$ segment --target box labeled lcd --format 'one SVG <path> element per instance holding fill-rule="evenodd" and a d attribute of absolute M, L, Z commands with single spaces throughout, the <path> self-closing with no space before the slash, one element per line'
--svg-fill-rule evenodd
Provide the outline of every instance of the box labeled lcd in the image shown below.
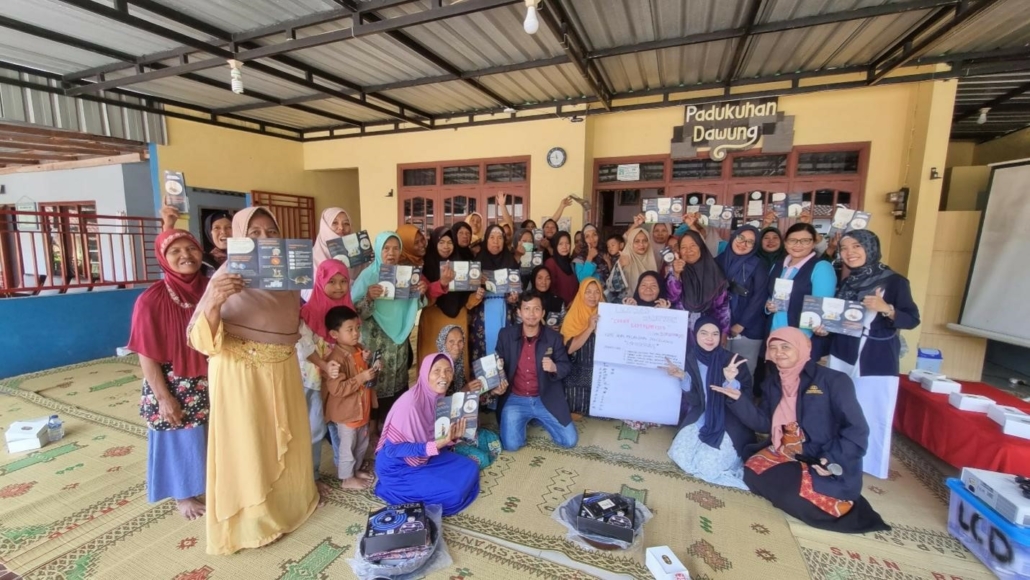
<path fill-rule="evenodd" d="M 963 486 L 962 482 L 950 477 L 946 482 L 951 491 L 948 524 L 949 533 L 957 539 L 999 578 L 1003 580 L 1030 578 L 1030 530 L 1024 527 L 1016 526 L 1002 517 Z"/>
<path fill-rule="evenodd" d="M 364 556 L 370 559 L 375 555 L 390 552 L 395 550 L 425 545 L 428 543 L 429 533 L 426 521 L 426 514 L 423 501 L 389 506 L 369 513 L 364 540 Z"/>
<path fill-rule="evenodd" d="M 45 446 L 49 441 L 49 417 L 41 417 L 36 419 L 15 422 L 11 424 L 5 433 L 5 437 L 9 453 L 17 453 L 39 449 Z"/>
<path fill-rule="evenodd" d="M 981 413 L 987 413 L 990 408 L 996 403 L 988 397 L 974 394 L 950 393 L 948 397 L 950 405 L 960 410 Z"/>
<path fill-rule="evenodd" d="M 629 543 L 633 543 L 634 535 L 635 513 L 636 508 L 634 499 L 614 493 L 587 491 L 583 493 L 580 509 L 577 518 L 576 527 L 580 532 L 598 535 Z"/>
<path fill-rule="evenodd" d="M 668 546 L 660 546 L 656 547 L 651 547 L 646 549 L 646 566 L 656 580 L 690 580 L 690 574 Z"/>

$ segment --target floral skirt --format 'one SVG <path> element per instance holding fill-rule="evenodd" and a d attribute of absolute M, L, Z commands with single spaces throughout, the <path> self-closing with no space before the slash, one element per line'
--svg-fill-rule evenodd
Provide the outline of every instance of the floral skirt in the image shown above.
<path fill-rule="evenodd" d="M 162 373 L 166 380 L 166 386 L 183 410 L 182 427 L 175 427 L 161 419 L 157 398 L 150 384 L 144 378 L 140 402 L 140 415 L 146 422 L 150 429 L 159 431 L 181 429 L 189 429 L 208 424 L 210 404 L 209 400 L 208 381 L 206 376 L 194 377 L 179 377 L 174 375 L 172 371 L 172 364 L 162 364 Z"/>

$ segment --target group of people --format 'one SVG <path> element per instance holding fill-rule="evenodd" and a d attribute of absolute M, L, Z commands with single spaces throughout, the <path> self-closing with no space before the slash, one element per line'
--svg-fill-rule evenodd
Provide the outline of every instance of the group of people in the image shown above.
<path fill-rule="evenodd" d="M 341 207 L 324 210 L 314 245 L 315 283 L 305 293 L 252 289 L 224 267 L 228 237 L 280 237 L 279 226 L 270 210 L 258 207 L 210 216 L 203 225 L 209 251 L 189 233 L 176 229 L 171 211 L 154 247 L 165 277 L 142 293 L 134 309 L 129 348 L 138 354 L 144 377 L 141 412 L 148 425 L 148 497 L 153 502 L 173 497 L 185 518 L 206 517 L 209 554 L 224 554 L 264 545 L 302 525 L 328 490 L 318 478 L 323 444 L 328 437 L 341 488 L 369 488 L 390 504 L 417 501 L 442 504 L 445 516 L 461 511 L 478 496 L 479 473 L 502 452 L 514 452 L 526 444 L 528 422 L 536 420 L 559 447 L 577 445 L 576 419 L 590 414 L 595 335 L 602 301 L 690 312 L 686 368 L 665 368 L 682 386 L 680 420 L 669 456 L 688 473 L 712 483 L 748 489 L 814 526 L 855 533 L 885 527 L 861 494 L 862 462 L 869 430 L 849 377 L 898 374 L 899 331 L 920 323 L 906 279 L 882 264 L 877 236 L 860 230 L 826 241 L 804 219 L 788 228 L 740 226 L 724 241 L 690 214 L 675 228 L 636 217 L 627 232 L 603 236 L 589 223 L 574 238 L 556 223 L 571 200 L 563 200 L 538 239 L 532 219 L 515 226 L 499 194 L 500 224 L 487 224 L 480 214 L 427 234 L 409 223 L 375 236 L 373 262 L 353 269 L 332 258 L 326 242 L 353 232 L 350 217 Z M 862 338 L 797 329 L 804 295 L 833 296 L 862 301 L 867 311 Z M 459 391 L 474 393 L 496 412 L 499 434 L 482 429 L 468 442 L 461 420 L 444 434 L 434 430 L 437 399 Z M 454 261 L 478 261 L 483 271 L 522 269 L 523 292 L 450 291 Z M 384 299 L 378 276 L 382 264 L 420 266 L 419 292 L 410 299 Z M 504 364 L 501 384 L 490 392 L 471 374 L 472 362 L 492 353 Z M 770 297 L 777 277 L 795 280 L 787 309 L 779 310 Z M 530 270 L 522 267 L 527 252 L 544 252 L 544 263 Z M 409 386 L 409 369 L 417 365 L 417 379 Z"/>

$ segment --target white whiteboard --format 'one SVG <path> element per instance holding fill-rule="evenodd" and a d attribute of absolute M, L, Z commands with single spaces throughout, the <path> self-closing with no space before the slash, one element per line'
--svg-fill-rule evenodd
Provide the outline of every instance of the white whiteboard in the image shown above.
<path fill-rule="evenodd" d="M 592 416 L 674 425 L 678 423 L 682 392 L 679 380 L 669 376 L 661 367 L 666 366 L 666 357 L 684 369 L 689 323 L 689 313 L 684 311 L 601 303 L 599 307 L 599 321 L 596 331 L 590 412 Z"/>
<path fill-rule="evenodd" d="M 999 334 L 998 340 L 1020 344 L 1030 340 L 1030 286 L 1030 276 L 1027 272 L 1028 257 L 1030 253 L 1030 163 L 993 167 L 988 198 L 960 322 L 963 326 Z"/>

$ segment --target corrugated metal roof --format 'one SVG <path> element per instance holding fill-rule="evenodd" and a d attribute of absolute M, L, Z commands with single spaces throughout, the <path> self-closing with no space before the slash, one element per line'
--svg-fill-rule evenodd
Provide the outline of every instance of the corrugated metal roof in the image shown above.
<path fill-rule="evenodd" d="M 459 81 L 448 82 L 409 88 L 391 90 L 383 94 L 408 103 L 432 114 L 443 114 L 495 108 L 497 104 L 491 99 L 480 92 Z"/>
<path fill-rule="evenodd" d="M 243 95 L 239 95 L 226 90 L 222 90 L 179 77 L 169 77 L 131 85 L 125 88 L 132 91 L 184 102 L 209 108 L 219 108 L 261 102 L 256 99 Z"/>
<path fill-rule="evenodd" d="M 342 101 L 338 99 L 326 99 L 304 103 L 308 107 L 328 112 L 333 114 L 345 116 L 359 121 L 368 122 L 386 120 L 388 117 L 370 109 Z M 388 104 L 383 106 L 390 108 Z M 328 123 L 322 122 L 323 126 Z M 333 123 L 331 120 L 328 124 Z"/>
<path fill-rule="evenodd" d="M 603 71 L 617 93 L 645 90 L 654 88 L 686 86 L 704 82 L 716 81 L 728 65 L 734 46 L 733 41 L 720 41 L 598 59 Z"/>
<path fill-rule="evenodd" d="M 395 41 L 385 36 L 378 35 L 354 39 L 295 52 L 290 55 L 299 60 L 364 86 L 382 84 L 444 74 L 442 70 Z M 299 38 L 340 29 L 341 25 L 337 23 L 311 27 L 298 32 Z"/>
<path fill-rule="evenodd" d="M 257 120 L 277 123 L 297 128 L 316 127 L 329 125 L 337 122 L 327 118 L 297 110 L 284 107 L 271 107 L 273 108 L 260 109 L 246 112 L 246 116 Z"/>
<path fill-rule="evenodd" d="M 651 0 L 647 1 L 631 0 L 570 0 L 571 9 L 588 42 L 594 50 L 634 44 L 732 28 L 739 26 L 746 13 L 747 0 L 693 0 L 688 2 L 677 0 Z"/>
<path fill-rule="evenodd" d="M 1016 72 L 960 80 L 956 97 L 956 112 L 972 111 L 973 113 L 952 126 L 952 137 L 968 135 L 980 138 L 992 135 L 1000 135 L 1030 126 L 1030 91 L 1011 97 L 988 112 L 985 124 L 978 124 L 979 109 L 996 99 L 1024 87 L 1030 87 L 1030 72 Z"/>
<path fill-rule="evenodd" d="M 248 0 L 244 3 L 230 0 L 176 0 L 168 4 L 179 11 L 230 32 L 237 33 L 270 25 L 319 12 L 339 9 L 340 5 L 330 0 Z"/>
<path fill-rule="evenodd" d="M 592 95 L 592 89 L 573 64 L 565 64 L 483 77 L 479 80 L 483 85 L 496 92 L 510 102 L 517 104 L 524 104 L 565 100 L 570 97 Z"/>
<path fill-rule="evenodd" d="M 65 74 L 113 62 L 110 58 L 16 31 L 0 27 L 0 60 L 50 72 Z"/>
<path fill-rule="evenodd" d="M 940 55 L 956 53 L 975 52 L 1014 47 L 1027 46 L 1030 42 L 1030 3 L 1026 0 L 1002 0 L 971 19 L 966 24 L 947 34 L 939 41 L 922 53 L 926 55 Z"/>

